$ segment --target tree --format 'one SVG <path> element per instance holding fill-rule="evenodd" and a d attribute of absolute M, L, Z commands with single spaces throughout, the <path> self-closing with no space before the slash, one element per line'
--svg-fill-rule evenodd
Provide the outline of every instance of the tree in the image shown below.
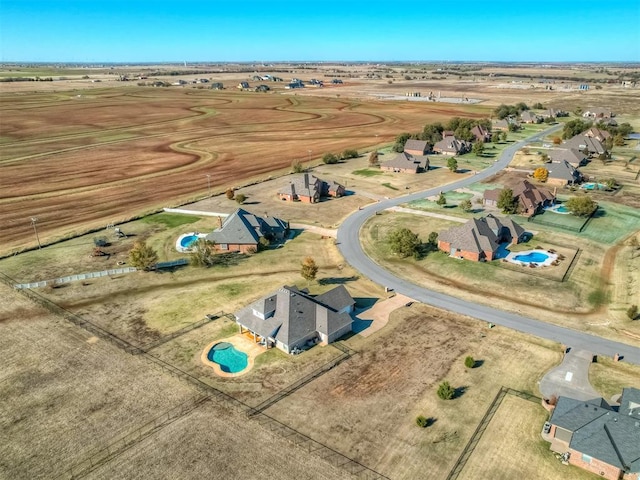
<path fill-rule="evenodd" d="M 607 180 L 606 178 L 603 182 L 608 190 L 613 190 L 618 184 L 615 178 L 608 178 Z"/>
<path fill-rule="evenodd" d="M 145 240 L 140 240 L 135 242 L 129 254 L 129 263 L 134 267 L 146 270 L 153 266 L 158 261 L 158 253 L 151 247 L 146 245 Z"/>
<path fill-rule="evenodd" d="M 635 320 L 638 314 L 638 306 L 634 304 L 629 307 L 626 312 L 627 317 L 631 320 Z"/>
<path fill-rule="evenodd" d="M 546 182 L 548 178 L 549 172 L 546 168 L 542 167 L 539 167 L 534 170 L 533 174 L 533 178 L 541 182 Z"/>
<path fill-rule="evenodd" d="M 451 172 L 456 172 L 458 167 L 457 159 L 454 157 L 450 157 L 447 161 L 447 166 Z"/>
<path fill-rule="evenodd" d="M 396 254 L 404 258 L 416 254 L 421 244 L 421 242 L 417 234 L 414 233 L 407 228 L 400 228 L 393 231 L 389 234 L 388 241 L 391 251 Z"/>
<path fill-rule="evenodd" d="M 465 199 L 459 203 L 459 207 L 465 212 L 467 212 L 471 211 L 472 207 L 472 204 L 470 200 L 469 199 Z"/>
<path fill-rule="evenodd" d="M 445 197 L 444 193 L 440 193 L 440 194 L 437 201 L 436 202 L 439 206 L 443 206 L 447 204 L 446 195 Z"/>
<path fill-rule="evenodd" d="M 455 389 L 450 385 L 448 381 L 443 381 L 439 386 L 437 392 L 438 397 L 441 399 L 445 400 L 449 400 L 453 398 L 455 394 Z"/>
<path fill-rule="evenodd" d="M 517 199 L 513 195 L 513 191 L 510 189 L 503 189 L 500 194 L 497 203 L 498 208 L 500 208 L 504 214 L 516 214 L 518 205 Z"/>
<path fill-rule="evenodd" d="M 591 122 L 586 122 L 581 119 L 574 119 L 565 123 L 563 130 L 562 138 L 567 139 L 571 138 L 586 130 L 591 126 Z"/>
<path fill-rule="evenodd" d="M 616 146 L 623 146 L 624 144 L 624 136 L 619 133 L 615 135 L 613 139 L 613 144 Z"/>
<path fill-rule="evenodd" d="M 304 167 L 301 161 L 299 160 L 293 160 L 291 165 L 293 173 L 300 173 L 304 172 Z"/>
<path fill-rule="evenodd" d="M 315 262 L 313 258 L 308 256 L 303 259 L 301 266 L 301 276 L 309 282 L 315 279 L 318 271 L 318 267 Z"/>
<path fill-rule="evenodd" d="M 470 368 L 475 368 L 476 363 L 474 358 L 471 356 L 467 356 L 464 361 L 465 367 Z"/>
<path fill-rule="evenodd" d="M 247 198 L 245 194 L 240 193 L 240 194 L 235 195 L 235 199 L 238 204 L 243 204 L 246 200 Z"/>
<path fill-rule="evenodd" d="M 544 109 L 544 106 L 539 102 L 536 103 L 532 105 L 532 109 L 535 109 L 540 110 Z"/>
<path fill-rule="evenodd" d="M 359 156 L 358 151 L 354 149 L 347 149 L 342 152 L 341 157 L 343 159 L 358 158 Z"/>
<path fill-rule="evenodd" d="M 375 150 L 371 152 L 370 153 L 368 157 L 368 162 L 369 166 L 374 166 L 378 164 L 378 152 L 379 151 Z"/>
<path fill-rule="evenodd" d="M 416 423 L 418 427 L 425 428 L 429 425 L 429 420 L 427 417 L 420 415 L 416 418 Z"/>
<path fill-rule="evenodd" d="M 199 238 L 196 242 L 195 246 L 192 249 L 190 260 L 191 265 L 201 267 L 209 267 L 215 264 L 216 262 L 214 243 L 210 242 L 203 238 Z"/>
<path fill-rule="evenodd" d="M 233 200 L 235 195 L 234 189 L 230 188 L 226 190 L 225 194 L 228 200 Z"/>
<path fill-rule="evenodd" d="M 439 234 L 435 231 L 430 233 L 428 237 L 427 244 L 431 249 L 436 249 L 437 247 Z"/>
<path fill-rule="evenodd" d="M 334 164 L 338 163 L 339 159 L 338 158 L 335 154 L 331 153 L 327 153 L 323 155 L 322 159 L 323 163 L 328 164 Z"/>
<path fill-rule="evenodd" d="M 564 203 L 566 207 L 574 216 L 587 216 L 592 214 L 597 207 L 597 203 L 588 196 L 586 195 L 572 197 Z"/>
<path fill-rule="evenodd" d="M 502 131 L 501 134 L 501 140 L 502 142 L 506 142 L 508 138 L 508 133 L 506 131 Z"/>
<path fill-rule="evenodd" d="M 562 142 L 562 138 L 559 136 L 554 136 L 552 139 L 553 144 L 556 145 L 560 145 Z"/>
<path fill-rule="evenodd" d="M 472 150 L 475 155 L 480 156 L 483 154 L 484 150 L 484 142 L 482 141 L 476 141 L 473 145 Z"/>
<path fill-rule="evenodd" d="M 516 123 L 509 123 L 508 126 L 508 131 L 511 132 L 517 132 L 520 128 L 520 126 Z"/>

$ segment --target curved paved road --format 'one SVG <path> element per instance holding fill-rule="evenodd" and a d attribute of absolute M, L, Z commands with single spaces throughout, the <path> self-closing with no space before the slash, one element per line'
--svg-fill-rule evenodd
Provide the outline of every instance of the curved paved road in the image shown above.
<path fill-rule="evenodd" d="M 561 126 L 555 126 L 506 148 L 494 165 L 474 175 L 450 184 L 369 205 L 349 216 L 339 228 L 337 238 L 339 249 L 349 264 L 371 280 L 426 304 L 482 320 L 564 344 L 577 349 L 583 349 L 602 355 L 612 356 L 617 352 L 626 361 L 640 365 L 640 347 L 609 340 L 586 333 L 562 327 L 483 305 L 477 304 L 424 288 L 392 274 L 370 259 L 364 252 L 360 243 L 359 232 L 366 220 L 378 211 L 404 203 L 463 187 L 492 176 L 508 165 L 515 152 L 528 143 L 539 140 Z"/>

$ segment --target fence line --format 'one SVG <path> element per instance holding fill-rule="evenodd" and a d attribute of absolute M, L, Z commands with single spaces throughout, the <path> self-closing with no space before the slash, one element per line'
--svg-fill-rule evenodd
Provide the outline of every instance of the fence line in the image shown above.
<path fill-rule="evenodd" d="M 456 462 L 446 478 L 446 480 L 456 480 L 462 471 L 464 467 L 480 441 L 482 436 L 501 404 L 504 398 L 507 394 L 519 397 L 540 405 L 541 398 L 534 395 L 507 387 L 502 386 L 491 403 Z"/>
<path fill-rule="evenodd" d="M 340 356 L 326 363 L 310 373 L 282 389 L 278 392 L 255 407 L 251 408 L 247 413 L 249 417 L 254 416 L 263 412 L 272 406 L 309 383 L 313 380 L 323 375 L 344 361 L 350 358 L 354 352 L 348 348 L 337 342 L 330 344 L 343 353 Z"/>
<path fill-rule="evenodd" d="M 137 271 L 137 268 L 133 267 L 124 267 L 122 268 L 110 269 L 102 271 L 71 275 L 54 279 L 29 283 L 15 284 L 12 286 L 17 289 L 28 289 L 45 287 L 48 285 L 58 285 L 72 282 L 73 281 L 77 281 L 103 277 L 113 275 L 129 273 Z"/>
<path fill-rule="evenodd" d="M 255 414 L 249 417 L 248 413 L 254 408 L 230 395 L 204 382 L 200 379 L 124 340 L 81 317 L 66 310 L 45 297 L 30 289 L 17 289 L 21 294 L 55 314 L 67 320 L 97 336 L 109 342 L 128 353 L 134 355 L 161 370 L 190 383 L 201 393 L 211 401 L 219 405 L 256 420 L 271 431 L 278 434 L 298 446 L 338 467 L 343 469 L 363 480 L 389 480 L 387 477 L 376 471 L 316 440 L 273 418 L 263 412 Z M 105 457 L 104 463 L 117 455 L 116 447 L 125 448 L 125 440 L 119 440 L 117 444 L 111 448 L 107 447 L 108 458 Z M 91 468 L 91 462 L 87 460 L 73 468 L 82 472 Z M 0 281 L 14 288 L 15 282 L 9 277 L 0 273 Z M 352 355 L 353 351 L 338 343 L 333 345 L 345 354 Z"/>
<path fill-rule="evenodd" d="M 180 418 L 185 416 L 190 413 L 204 403 L 210 399 L 206 396 L 201 396 L 184 403 L 173 408 L 132 431 L 122 435 L 106 446 L 90 454 L 83 460 L 74 465 L 57 477 L 60 479 L 77 479 L 85 476 L 102 465 L 108 462 L 151 435 Z"/>
<path fill-rule="evenodd" d="M 236 321 L 232 314 L 230 314 L 220 311 L 213 314 L 207 315 L 202 320 L 195 322 L 180 329 L 164 336 L 156 340 L 152 341 L 140 346 L 141 351 L 147 352 L 161 345 L 170 341 L 191 331 L 201 327 L 224 316 L 228 317 L 230 319 Z"/>

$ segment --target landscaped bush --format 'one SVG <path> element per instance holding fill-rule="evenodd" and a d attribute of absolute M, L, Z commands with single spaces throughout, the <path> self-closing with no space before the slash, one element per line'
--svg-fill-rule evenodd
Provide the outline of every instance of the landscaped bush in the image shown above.
<path fill-rule="evenodd" d="M 447 400 L 453 399 L 455 393 L 455 389 L 450 385 L 448 381 L 444 381 L 438 386 L 437 394 L 440 399 Z"/>
<path fill-rule="evenodd" d="M 238 204 L 243 204 L 246 200 L 247 196 L 241 193 L 236 195 L 235 194 L 235 199 Z"/>
<path fill-rule="evenodd" d="M 343 159 L 358 158 L 359 156 L 358 151 L 354 149 L 347 149 L 342 152 L 341 157 Z"/>
<path fill-rule="evenodd" d="M 467 368 L 474 368 L 476 363 L 474 358 L 471 356 L 467 356 L 465 359 L 464 363 Z"/>
<path fill-rule="evenodd" d="M 322 159 L 323 163 L 328 164 L 334 164 L 338 163 L 339 159 L 338 158 L 335 154 L 331 153 L 327 153 L 323 155 Z"/>
<path fill-rule="evenodd" d="M 429 420 L 427 417 L 420 415 L 416 418 L 416 425 L 422 428 L 426 428 L 429 424 Z"/>
<path fill-rule="evenodd" d="M 631 320 L 635 320 L 638 314 L 638 306 L 636 305 L 631 305 L 627 310 L 626 315 L 627 313 L 627 317 Z"/>

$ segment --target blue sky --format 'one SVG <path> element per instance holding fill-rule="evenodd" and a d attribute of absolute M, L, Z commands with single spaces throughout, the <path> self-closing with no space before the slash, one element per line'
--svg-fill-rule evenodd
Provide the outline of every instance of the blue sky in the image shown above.
<path fill-rule="evenodd" d="M 640 61 L 640 0 L 577 1 L 571 0 L 416 1 L 410 0 L 364 1 L 308 0 L 223 0 L 0 0 L 0 60 L 5 61 L 83 62 L 238 61 L 316 60 L 373 61 L 435 60 L 488 61 Z"/>

